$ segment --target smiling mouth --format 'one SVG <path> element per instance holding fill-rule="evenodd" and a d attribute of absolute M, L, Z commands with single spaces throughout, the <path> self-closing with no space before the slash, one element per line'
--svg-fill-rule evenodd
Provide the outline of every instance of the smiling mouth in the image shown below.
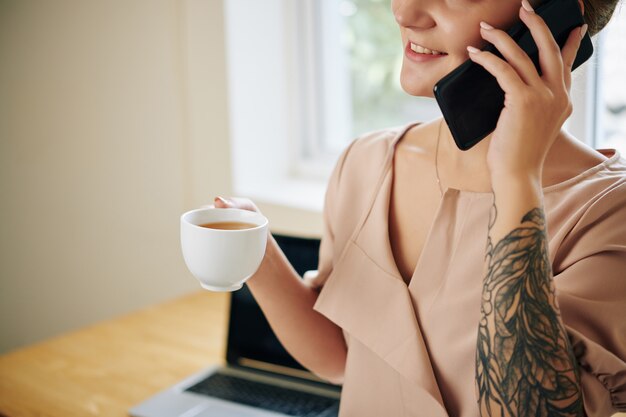
<path fill-rule="evenodd" d="M 414 42 L 409 42 L 410 46 L 410 49 L 415 52 L 420 54 L 435 55 L 447 55 L 447 53 L 439 51 L 429 49 L 417 44 L 413 43 Z"/>

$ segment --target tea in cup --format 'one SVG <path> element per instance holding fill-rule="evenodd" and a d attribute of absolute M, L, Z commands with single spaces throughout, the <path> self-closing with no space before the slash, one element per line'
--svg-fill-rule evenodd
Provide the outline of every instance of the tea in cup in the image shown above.
<path fill-rule="evenodd" d="M 186 264 L 192 274 L 200 283 L 203 288 L 214 291 L 234 291 L 240 289 L 245 282 L 256 272 L 265 254 L 267 239 L 268 220 L 259 213 L 247 210 L 228 208 L 204 208 L 190 211 L 181 215 L 181 244 L 183 256 Z"/>

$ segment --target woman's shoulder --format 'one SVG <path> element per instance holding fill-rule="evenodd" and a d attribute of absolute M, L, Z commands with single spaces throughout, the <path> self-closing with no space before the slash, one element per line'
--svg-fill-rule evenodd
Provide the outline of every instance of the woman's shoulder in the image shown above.
<path fill-rule="evenodd" d="M 343 170 L 356 171 L 366 170 L 370 173 L 378 168 L 382 168 L 387 160 L 393 152 L 393 146 L 401 136 L 418 123 L 413 122 L 408 124 L 389 127 L 387 128 L 366 132 L 356 137 L 342 153 L 340 161 L 344 168 Z"/>
<path fill-rule="evenodd" d="M 363 205 L 367 205 L 373 193 L 377 192 L 377 186 L 388 170 L 393 149 L 393 143 L 414 124 L 402 126 L 392 127 L 364 133 L 353 140 L 342 152 L 336 164 L 328 184 L 328 192 L 332 194 L 336 207 L 348 207 L 352 210 L 357 209 Z"/>
<path fill-rule="evenodd" d="M 544 181 L 545 186 L 544 193 L 575 194 L 580 196 L 584 195 L 589 196 L 589 192 L 601 191 L 605 187 L 610 187 L 612 183 L 623 181 L 626 176 L 626 161 L 617 149 L 595 149 L 568 133 L 564 131 L 562 139 L 556 142 L 550 152 L 544 166 Z"/>
<path fill-rule="evenodd" d="M 371 160 L 371 158 L 385 158 L 390 150 L 395 140 L 413 124 L 408 125 L 396 126 L 367 132 L 362 134 L 353 140 L 350 146 L 349 157 L 353 159 L 363 159 Z"/>
<path fill-rule="evenodd" d="M 598 149 L 597 151 L 605 156 L 607 159 L 602 171 L 606 174 L 613 175 L 619 177 L 626 177 L 626 157 L 620 153 L 617 149 Z"/>
<path fill-rule="evenodd" d="M 575 247 L 588 247 L 580 244 L 581 241 L 590 242 L 589 246 L 597 245 L 601 247 L 598 236 L 613 237 L 621 236 L 621 244 L 625 243 L 626 217 L 626 160 L 614 149 L 599 149 L 598 152 L 605 156 L 605 160 L 574 177 L 566 181 L 544 189 L 545 202 L 550 226 L 554 235 L 562 238 L 565 243 L 564 247 L 571 249 L 567 242 L 576 243 Z M 617 233 L 613 235 L 609 231 Z"/>
<path fill-rule="evenodd" d="M 598 149 L 594 151 L 597 155 L 601 155 L 602 160 L 597 160 L 595 164 L 585 166 L 578 168 L 574 175 L 566 174 L 562 180 L 554 184 L 544 188 L 544 193 L 567 194 L 587 194 L 590 192 L 597 192 L 601 193 L 608 188 L 615 188 L 616 185 L 626 182 L 626 159 L 615 149 Z"/>

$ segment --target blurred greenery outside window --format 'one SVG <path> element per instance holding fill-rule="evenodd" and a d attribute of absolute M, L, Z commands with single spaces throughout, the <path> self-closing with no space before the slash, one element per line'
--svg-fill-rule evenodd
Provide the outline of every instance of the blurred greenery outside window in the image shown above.
<path fill-rule="evenodd" d="M 349 56 L 351 80 L 351 100 L 353 104 L 353 119 L 351 135 L 355 137 L 365 132 L 425 119 L 425 112 L 434 117 L 439 112 L 434 99 L 410 96 L 402 90 L 399 79 L 404 50 L 398 26 L 391 11 L 391 0 L 333 0 L 332 2 L 339 14 L 343 16 L 345 23 L 338 42 Z"/>
<path fill-rule="evenodd" d="M 314 107 L 309 106 L 308 111 L 315 108 L 313 121 L 318 127 L 300 151 L 303 160 L 334 157 L 355 138 L 367 132 L 419 120 L 428 120 L 439 116 L 440 112 L 434 99 L 410 96 L 401 89 L 399 78 L 403 53 L 399 29 L 391 11 L 390 0 L 313 0 L 309 5 L 308 17 L 314 21 L 311 38 L 305 42 L 314 52 L 311 65 L 317 75 L 312 83 L 317 96 Z M 595 148 L 618 148 L 622 156 L 626 155 L 626 56 L 623 40 L 626 39 L 626 13 L 618 9 L 612 21 L 599 36 L 596 49 L 596 88 L 595 95 L 598 105 L 590 106 L 594 137 L 591 142 Z"/>

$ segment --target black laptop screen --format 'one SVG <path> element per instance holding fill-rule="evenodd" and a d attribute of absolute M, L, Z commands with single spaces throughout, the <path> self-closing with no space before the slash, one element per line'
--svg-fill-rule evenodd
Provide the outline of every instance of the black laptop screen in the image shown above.
<path fill-rule="evenodd" d="M 304 369 L 283 347 L 275 335 L 257 303 L 246 285 L 241 289 L 232 293 L 228 336 L 227 359 L 230 364 L 241 364 L 241 359 L 244 358 L 302 370 Z M 274 235 L 275 239 L 296 271 L 301 275 L 308 270 L 317 269 L 319 246 L 319 239 L 307 239 L 284 236 Z"/>

